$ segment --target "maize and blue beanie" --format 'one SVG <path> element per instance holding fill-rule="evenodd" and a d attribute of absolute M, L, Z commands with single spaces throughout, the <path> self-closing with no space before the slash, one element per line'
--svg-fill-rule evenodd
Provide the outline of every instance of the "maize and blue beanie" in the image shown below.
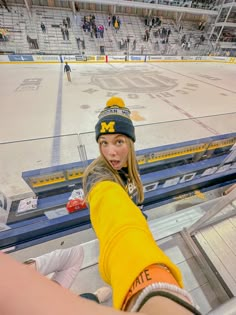
<path fill-rule="evenodd" d="M 133 124 L 130 118 L 130 113 L 129 109 L 125 107 L 125 103 L 121 98 L 117 97 L 112 97 L 107 101 L 106 106 L 103 110 L 99 115 L 99 119 L 95 127 L 96 139 L 97 142 L 101 135 L 108 134 L 121 134 L 125 135 L 131 139 L 135 143 L 135 132 Z"/>

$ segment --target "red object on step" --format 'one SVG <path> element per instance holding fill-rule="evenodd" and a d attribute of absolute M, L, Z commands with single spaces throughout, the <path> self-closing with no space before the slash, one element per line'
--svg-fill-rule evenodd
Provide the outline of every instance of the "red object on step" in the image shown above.
<path fill-rule="evenodd" d="M 85 201 L 83 199 L 77 198 L 75 199 L 69 200 L 66 206 L 67 209 L 69 213 L 71 213 L 75 212 L 79 210 L 85 209 L 87 207 Z"/>

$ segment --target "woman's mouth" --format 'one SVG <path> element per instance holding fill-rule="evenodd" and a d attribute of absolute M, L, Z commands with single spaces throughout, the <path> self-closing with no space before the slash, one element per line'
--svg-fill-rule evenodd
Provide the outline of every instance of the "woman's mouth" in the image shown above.
<path fill-rule="evenodd" d="M 112 160 L 111 162 L 110 160 L 110 163 L 115 170 L 118 166 L 119 168 L 120 163 L 121 162 L 117 161 Z"/>

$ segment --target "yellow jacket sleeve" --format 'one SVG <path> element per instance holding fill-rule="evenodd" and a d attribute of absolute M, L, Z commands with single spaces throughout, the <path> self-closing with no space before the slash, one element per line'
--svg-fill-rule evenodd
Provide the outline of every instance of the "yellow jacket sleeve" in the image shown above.
<path fill-rule="evenodd" d="M 151 233 L 146 220 L 138 207 L 132 201 L 124 190 L 119 184 L 109 181 L 103 181 L 95 185 L 90 191 L 88 199 L 90 208 L 90 216 L 92 224 L 98 238 L 100 246 L 99 269 L 101 275 L 105 282 L 112 286 L 113 290 L 113 299 L 114 307 L 118 309 L 121 308 L 126 295 L 135 279 L 146 267 L 156 263 L 166 265 L 170 270 L 181 287 L 183 286 L 180 271 L 157 245 Z"/>

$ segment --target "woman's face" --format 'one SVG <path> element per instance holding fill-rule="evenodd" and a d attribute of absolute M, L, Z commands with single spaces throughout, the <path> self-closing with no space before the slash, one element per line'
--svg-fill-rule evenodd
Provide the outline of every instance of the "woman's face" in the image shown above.
<path fill-rule="evenodd" d="M 112 134 L 114 135 L 108 134 L 110 135 L 104 135 L 100 136 L 98 141 L 100 148 L 101 153 L 115 170 L 119 170 L 123 167 L 127 166 L 127 164 L 129 149 L 128 142 L 126 136 L 118 134 Z"/>

